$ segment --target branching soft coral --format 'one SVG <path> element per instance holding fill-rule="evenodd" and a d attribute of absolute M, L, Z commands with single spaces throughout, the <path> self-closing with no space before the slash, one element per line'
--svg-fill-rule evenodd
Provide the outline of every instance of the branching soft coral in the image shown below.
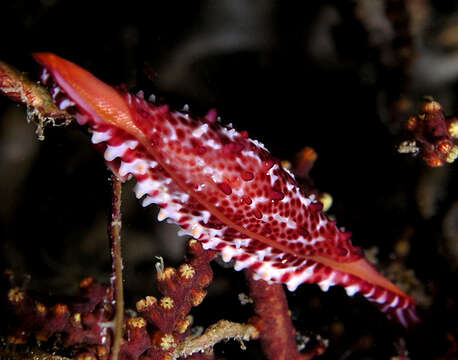
<path fill-rule="evenodd" d="M 214 253 L 210 251 L 205 251 L 195 239 L 188 241 L 188 260 L 176 269 L 169 267 L 163 269 L 159 267 L 157 274 L 157 286 L 163 296 L 159 299 L 149 296 L 137 302 L 136 306 L 139 313 L 147 322 L 153 325 L 157 330 L 152 337 L 152 345 L 148 350 L 148 354 L 154 358 L 158 354 L 161 360 L 167 354 L 172 354 L 179 343 L 183 341 L 193 320 L 188 314 L 191 308 L 200 304 L 206 295 L 205 287 L 212 281 L 212 272 L 209 263 L 214 258 Z"/>
<path fill-rule="evenodd" d="M 168 360 L 189 356 L 196 352 L 205 352 L 198 355 L 200 359 L 213 359 L 212 348 L 215 343 L 230 338 L 248 340 L 258 338 L 258 331 L 254 326 L 234 323 L 222 320 L 211 327 L 200 336 L 189 336 L 189 331 L 192 324 L 192 317 L 189 312 L 193 306 L 198 306 L 203 300 L 206 293 L 204 289 L 212 280 L 212 272 L 209 264 L 214 256 L 213 252 L 204 250 L 196 240 L 192 239 L 188 242 L 188 260 L 176 269 L 169 267 L 163 269 L 159 268 L 157 275 L 157 286 L 163 296 L 158 299 L 149 295 L 137 303 L 138 316 L 130 317 L 125 320 L 124 331 L 118 358 L 122 360 L 135 359 Z M 89 277 L 80 282 L 80 293 L 70 302 L 59 302 L 44 304 L 19 287 L 12 287 L 8 292 L 8 303 L 16 320 L 10 331 L 9 343 L 26 344 L 32 334 L 39 341 L 46 341 L 58 333 L 62 339 L 62 346 L 78 359 L 106 359 L 110 356 L 112 339 L 111 331 L 113 314 L 113 292 L 110 286 L 97 283 Z"/>
<path fill-rule="evenodd" d="M 31 296 L 26 290 L 19 287 L 12 287 L 8 292 L 8 304 L 15 318 L 8 340 L 10 343 L 23 344 L 27 343 L 32 334 L 37 340 L 46 341 L 52 336 L 58 333 L 62 334 L 63 343 L 65 347 L 85 345 L 100 356 L 104 354 L 108 355 L 107 348 L 109 351 L 110 341 L 107 325 L 111 319 L 113 312 L 110 304 L 112 300 L 112 293 L 109 286 L 96 283 L 89 277 L 80 282 L 79 294 L 70 303 L 54 302 L 44 303 Z"/>
<path fill-rule="evenodd" d="M 458 120 L 455 116 L 446 118 L 439 103 L 431 100 L 424 103 L 419 114 L 411 116 L 406 123 L 405 127 L 412 139 L 402 142 L 397 149 L 401 153 L 411 153 L 415 155 L 421 153 L 424 161 L 430 166 L 434 167 L 443 165 L 445 162 L 450 163 L 454 162 L 458 156 L 458 147 L 457 143 L 458 135 Z"/>

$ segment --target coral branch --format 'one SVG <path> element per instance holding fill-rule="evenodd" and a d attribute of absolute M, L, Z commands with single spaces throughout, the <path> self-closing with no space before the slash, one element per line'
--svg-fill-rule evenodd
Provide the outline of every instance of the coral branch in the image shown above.
<path fill-rule="evenodd" d="M 108 230 L 111 246 L 112 270 L 111 285 L 113 289 L 115 303 L 115 307 L 113 343 L 111 353 L 111 360 L 117 360 L 121 344 L 123 329 L 124 300 L 123 291 L 123 286 L 121 246 L 121 238 L 120 234 L 121 226 L 121 198 L 122 194 L 121 189 L 121 181 L 114 175 L 112 175 L 112 207 L 111 222 L 109 225 Z"/>
<path fill-rule="evenodd" d="M 158 289 L 163 296 L 159 299 L 149 296 L 137 302 L 136 307 L 141 316 L 157 330 L 152 335 L 152 347 L 148 349 L 148 356 L 157 359 L 168 359 L 174 352 L 178 344 L 186 338 L 193 318 L 188 314 L 192 307 L 200 304 L 206 295 L 205 287 L 212 281 L 212 271 L 209 263 L 214 257 L 214 251 L 205 251 L 197 240 L 191 239 L 188 243 L 188 260 L 176 269 L 169 267 L 163 268 L 162 264 L 158 265 L 157 282 Z"/>
<path fill-rule="evenodd" d="M 110 287 L 93 282 L 92 278 L 87 278 L 80 282 L 80 291 L 78 296 L 68 303 L 59 302 L 48 304 L 43 303 L 30 296 L 24 289 L 14 287 L 9 290 L 7 299 L 11 312 L 15 315 L 16 321 L 8 338 L 8 343 L 23 344 L 27 343 L 30 335 L 34 335 L 37 340 L 46 341 L 54 334 L 61 333 L 64 347 L 84 344 L 88 349 L 96 351 L 101 354 L 108 354 L 111 339 L 104 324 L 109 323 L 112 318 L 112 310 L 110 305 L 113 299 Z"/>
<path fill-rule="evenodd" d="M 44 140 L 43 129 L 46 124 L 51 123 L 53 126 L 68 125 L 71 121 L 73 117 L 65 111 L 58 108 L 53 102 L 47 89 L 39 84 L 32 81 L 24 74 L 4 62 L 0 61 L 0 93 L 4 94 L 12 100 L 26 104 L 28 109 L 28 121 L 36 119 L 38 124 L 36 132 L 39 140 Z M 60 123 L 55 121 L 59 119 L 64 121 Z"/>
<path fill-rule="evenodd" d="M 403 153 L 412 153 L 415 155 L 421 152 L 424 160 L 428 165 L 433 167 L 442 166 L 445 162 L 452 163 L 458 156 L 458 147 L 457 143 L 458 133 L 458 119 L 455 117 L 446 118 L 439 103 L 435 101 L 431 100 L 424 103 L 420 113 L 409 118 L 405 126 L 411 137 L 412 138 L 401 143 L 398 148 L 398 152 Z"/>
<path fill-rule="evenodd" d="M 252 319 L 252 323 L 259 331 L 260 342 L 264 353 L 269 360 L 295 360 L 304 359 L 304 356 L 299 353 L 295 341 L 295 331 L 290 317 L 286 297 L 282 285 L 276 284 L 270 285 L 263 280 L 253 280 L 253 272 L 245 271 L 246 277 L 250 290 L 250 296 L 254 302 L 255 312 L 257 316 Z"/>
<path fill-rule="evenodd" d="M 253 326 L 249 324 L 241 324 L 232 322 L 225 320 L 220 320 L 215 324 L 211 325 L 203 334 L 197 337 L 189 337 L 178 346 L 174 351 L 172 359 L 176 359 L 180 357 L 186 357 L 195 353 L 212 347 L 217 343 L 223 340 L 233 339 L 241 341 L 246 341 L 258 338 L 259 334 L 258 330 Z"/>
<path fill-rule="evenodd" d="M 159 266 L 157 277 L 158 287 L 163 296 L 159 299 L 149 296 L 137 302 L 137 309 L 141 316 L 129 318 L 122 322 L 123 305 L 122 300 L 116 299 L 116 309 L 112 309 L 114 290 L 119 294 L 122 278 L 113 275 L 112 286 L 101 285 L 93 282 L 92 278 L 87 278 L 80 282 L 80 295 L 71 301 L 46 304 L 39 302 L 23 289 L 13 286 L 8 292 L 8 303 L 16 321 L 8 338 L 9 343 L 24 344 L 28 342 L 30 335 L 34 335 L 37 340 L 46 341 L 54 334 L 61 334 L 63 348 L 77 353 L 76 359 L 94 359 L 105 360 L 109 358 L 111 348 L 112 355 L 122 360 L 128 360 L 141 358 L 155 360 L 170 360 L 177 347 L 189 336 L 189 330 L 192 323 L 192 316 L 187 315 L 193 306 L 198 306 L 203 300 L 206 294 L 204 288 L 212 281 L 212 271 L 209 264 L 214 256 L 214 252 L 204 250 L 197 240 L 191 239 L 188 243 L 188 260 L 177 268 Z M 112 240 L 112 251 L 114 260 L 120 260 L 120 254 L 114 245 L 114 241 L 119 241 L 120 221 L 120 184 L 116 179 L 113 183 L 113 210 L 109 233 Z M 246 338 L 245 333 L 236 328 L 227 331 L 225 336 Z M 213 354 L 200 354 L 194 356 L 206 360 L 213 359 Z M 199 342 L 187 342 L 187 349 L 195 349 Z M 107 331 L 114 323 L 114 337 Z M 196 351 L 208 349 L 211 345 L 207 340 L 205 348 Z M 121 261 L 116 266 L 121 270 Z M 125 324 L 125 333 L 121 333 Z M 120 344 L 117 350 L 116 340 Z M 113 315 L 117 313 L 113 322 Z M 254 333 L 250 332 L 252 339 Z"/>
<path fill-rule="evenodd" d="M 164 296 L 159 299 L 149 296 L 137 303 L 137 308 L 142 317 L 132 317 L 125 320 L 125 334 L 120 340 L 119 359 L 126 360 L 141 358 L 155 360 L 170 360 L 175 351 L 179 354 L 209 349 L 220 338 L 238 338 L 247 340 L 255 337 L 256 331 L 251 325 L 229 326 L 227 322 L 219 323 L 199 338 L 189 338 L 189 330 L 193 319 L 188 313 L 192 307 L 200 304 L 205 296 L 204 288 L 211 282 L 212 274 L 209 262 L 215 257 L 213 252 L 204 250 L 196 240 L 190 240 L 188 244 L 188 261 L 175 269 L 169 267 L 158 271 L 158 287 Z M 9 343 L 22 344 L 27 343 L 30 335 L 35 335 L 36 339 L 45 341 L 58 332 L 62 334 L 63 346 L 72 351 L 77 351 L 76 359 L 95 359 L 104 360 L 108 359 L 111 343 L 115 341 L 123 324 L 115 327 L 115 338 L 111 338 L 107 330 L 112 322 L 113 287 L 98 284 L 87 278 L 80 283 L 80 294 L 77 299 L 67 304 L 57 303 L 47 306 L 33 298 L 23 289 L 13 286 L 8 293 L 8 302 L 11 309 L 16 316 L 16 323 L 8 339 Z M 211 359 L 213 355 L 200 354 L 200 359 Z M 184 347 L 177 348 L 184 341 Z M 113 344 L 112 355 L 116 351 Z M 202 344 L 204 348 L 196 348 Z M 116 190 L 114 194 L 121 195 Z"/>

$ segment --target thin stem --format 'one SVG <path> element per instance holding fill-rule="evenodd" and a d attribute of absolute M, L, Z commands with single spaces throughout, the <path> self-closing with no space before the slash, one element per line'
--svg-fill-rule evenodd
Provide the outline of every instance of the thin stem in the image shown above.
<path fill-rule="evenodd" d="M 121 344 L 123 332 L 124 296 L 123 298 L 123 283 L 122 268 L 123 270 L 121 251 L 121 238 L 120 234 L 121 228 L 121 181 L 114 175 L 111 176 L 112 184 L 112 208 L 111 221 L 108 230 L 110 241 L 112 264 L 112 272 L 111 283 L 114 293 L 115 312 L 114 321 L 114 336 L 111 354 L 111 360 L 117 360 Z"/>

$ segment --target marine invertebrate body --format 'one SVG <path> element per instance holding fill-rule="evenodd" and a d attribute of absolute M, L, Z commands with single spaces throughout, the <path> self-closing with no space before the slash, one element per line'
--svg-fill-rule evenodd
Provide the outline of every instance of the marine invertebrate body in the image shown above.
<path fill-rule="evenodd" d="M 122 181 L 134 176 L 137 181 L 135 191 L 138 198 L 143 198 L 143 205 L 156 204 L 160 207 L 159 220 L 170 219 L 181 227 L 184 234 L 188 234 L 199 240 L 204 248 L 219 251 L 224 261 L 235 260 L 235 270 L 251 269 L 257 277 L 270 282 L 285 283 L 291 291 L 304 282 L 317 283 L 324 291 L 333 285 L 342 285 L 350 296 L 358 291 L 405 325 L 416 318 L 413 309 L 415 301 L 382 276 L 364 259 L 359 248 L 352 245 L 349 232 L 345 232 L 322 213 L 322 204 L 313 197 L 308 197 L 289 171 L 283 168 L 278 160 L 272 157 L 263 144 L 249 138 L 245 131 L 238 132 L 230 125 L 224 126 L 218 120 L 215 112 L 211 111 L 204 117 L 193 118 L 187 112 L 171 111 L 167 105 L 158 105 L 144 99 L 142 93 L 136 96 L 113 88 L 78 66 L 53 54 L 39 52 L 33 56 L 45 68 L 40 79 L 51 86 L 51 93 L 59 108 L 74 114 L 79 124 L 88 126 L 93 144 L 103 155 L 107 164 Z M 195 294 L 198 303 L 199 294 Z"/>

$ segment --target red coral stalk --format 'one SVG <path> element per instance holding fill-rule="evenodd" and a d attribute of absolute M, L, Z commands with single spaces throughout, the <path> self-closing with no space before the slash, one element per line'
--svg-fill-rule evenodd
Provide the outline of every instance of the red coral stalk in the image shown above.
<path fill-rule="evenodd" d="M 299 353 L 295 340 L 295 329 L 290 318 L 288 306 L 285 294 L 282 285 L 276 284 L 269 284 L 263 280 L 253 280 L 253 273 L 246 271 L 246 277 L 250 291 L 250 296 L 253 300 L 254 304 L 254 308 L 256 316 L 252 317 L 250 322 L 259 330 L 260 334 L 259 336 L 263 352 L 269 360 L 304 360 L 309 359 L 324 352 L 325 348 L 321 345 L 308 352 L 304 353 Z"/>
<path fill-rule="evenodd" d="M 295 341 L 295 331 L 288 313 L 288 306 L 282 285 L 276 284 L 269 285 L 263 280 L 253 280 L 253 275 L 250 271 L 246 271 L 246 277 L 250 290 L 250 296 L 253 300 L 255 313 L 257 316 L 252 318 L 252 323 L 260 332 L 260 341 L 264 353 L 269 360 L 277 359 L 280 360 L 298 360 L 303 358 L 297 349 Z"/>

